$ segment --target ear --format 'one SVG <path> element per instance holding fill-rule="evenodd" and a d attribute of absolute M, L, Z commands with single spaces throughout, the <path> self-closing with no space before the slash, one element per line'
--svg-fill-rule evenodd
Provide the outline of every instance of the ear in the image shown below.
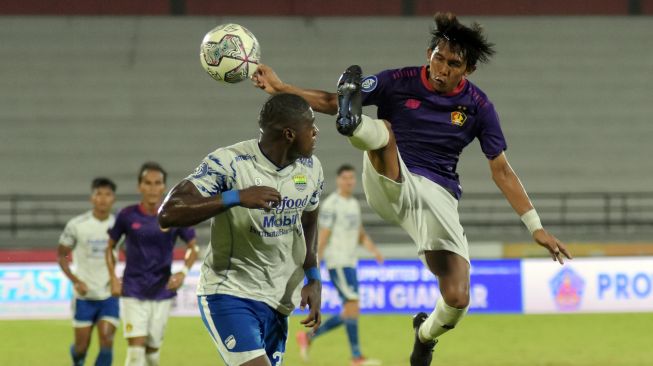
<path fill-rule="evenodd" d="M 290 143 L 294 142 L 296 135 L 295 131 L 291 128 L 284 128 L 282 132 L 282 134 L 286 141 L 290 142 Z"/>
<path fill-rule="evenodd" d="M 430 63 L 433 51 L 431 48 L 428 48 L 426 51 L 427 63 Z"/>

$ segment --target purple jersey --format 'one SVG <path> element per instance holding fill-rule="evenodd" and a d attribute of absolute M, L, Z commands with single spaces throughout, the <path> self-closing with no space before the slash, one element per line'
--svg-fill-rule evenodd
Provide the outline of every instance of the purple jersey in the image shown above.
<path fill-rule="evenodd" d="M 123 277 L 122 296 L 131 297 L 143 300 L 160 300 L 174 297 L 177 293 L 165 289 L 171 274 L 171 266 L 173 258 L 173 250 L 177 236 L 187 243 L 195 238 L 195 231 L 191 228 L 171 228 L 165 231 L 160 228 L 156 215 L 149 215 L 137 204 L 125 208 L 120 211 L 113 227 L 108 231 L 110 238 L 117 242 L 124 234 L 126 238 L 126 264 Z"/>
<path fill-rule="evenodd" d="M 409 171 L 422 176 L 442 186 L 460 199 L 462 191 L 456 170 L 462 149 L 478 137 L 482 150 L 488 159 L 493 159 L 500 155 L 507 147 L 494 106 L 480 89 L 465 79 L 452 93 L 446 95 L 438 94 L 429 83 L 425 66 L 382 71 L 378 74 L 364 78 L 362 84 L 363 105 L 374 105 L 378 106 L 378 118 L 387 120 L 391 123 L 401 157 Z"/>

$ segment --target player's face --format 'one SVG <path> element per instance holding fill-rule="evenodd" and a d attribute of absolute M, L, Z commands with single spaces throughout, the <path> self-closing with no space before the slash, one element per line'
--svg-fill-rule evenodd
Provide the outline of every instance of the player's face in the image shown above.
<path fill-rule="evenodd" d="M 94 189 L 93 190 L 90 199 L 94 210 L 100 213 L 106 213 L 110 212 L 115 201 L 115 195 L 112 189 L 108 187 L 99 187 Z"/>
<path fill-rule="evenodd" d="M 456 88 L 463 78 L 472 72 L 467 68 L 466 61 L 460 53 L 452 51 L 447 42 L 440 42 L 438 46 L 432 50 L 427 50 L 427 57 L 429 61 L 429 82 L 437 92 L 445 94 L 451 92 Z"/>
<path fill-rule="evenodd" d="M 338 175 L 336 179 L 337 188 L 341 192 L 346 195 L 350 195 L 352 194 L 356 184 L 356 175 L 354 171 L 349 170 L 345 170 Z"/>
<path fill-rule="evenodd" d="M 138 186 L 139 192 L 141 193 L 143 202 L 152 205 L 156 205 L 160 203 L 163 197 L 165 190 L 165 186 L 163 174 L 161 172 L 154 170 L 145 170 L 141 177 L 141 180 Z"/>

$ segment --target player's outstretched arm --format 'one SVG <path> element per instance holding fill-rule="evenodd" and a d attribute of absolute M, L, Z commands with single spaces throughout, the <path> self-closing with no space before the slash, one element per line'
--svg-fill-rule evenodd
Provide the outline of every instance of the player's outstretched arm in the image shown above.
<path fill-rule="evenodd" d="M 287 93 L 299 95 L 307 101 L 313 110 L 323 113 L 333 115 L 337 113 L 337 94 L 319 90 L 305 89 L 289 84 L 284 83 L 277 75 L 272 68 L 261 63 L 251 78 L 254 86 L 261 89 L 270 94 Z"/>
<path fill-rule="evenodd" d="M 495 183 L 499 188 L 513 208 L 526 224 L 534 239 L 537 243 L 549 251 L 553 260 L 564 264 L 564 257 L 572 259 L 571 255 L 564 244 L 553 235 L 547 232 L 542 226 L 535 210 L 529 198 L 518 177 L 510 165 L 505 154 L 504 153 L 489 161 L 492 177 Z"/>
<path fill-rule="evenodd" d="M 301 298 L 300 307 L 303 311 L 308 304 L 309 309 L 309 313 L 307 317 L 299 322 L 305 326 L 316 330 L 321 323 L 321 291 L 322 287 L 319 272 L 317 253 L 318 209 L 310 212 L 304 212 L 301 219 L 307 248 L 306 256 L 303 268 L 307 276 L 307 284 L 301 289 Z"/>
<path fill-rule="evenodd" d="M 217 215 L 234 206 L 240 206 L 248 208 L 271 210 L 281 200 L 280 193 L 275 189 L 270 187 L 258 186 L 249 187 L 242 190 L 234 190 L 223 193 L 217 196 L 204 197 L 198 190 L 193 183 L 187 180 L 182 180 L 168 194 L 158 212 L 159 225 L 163 228 L 192 226 Z"/>

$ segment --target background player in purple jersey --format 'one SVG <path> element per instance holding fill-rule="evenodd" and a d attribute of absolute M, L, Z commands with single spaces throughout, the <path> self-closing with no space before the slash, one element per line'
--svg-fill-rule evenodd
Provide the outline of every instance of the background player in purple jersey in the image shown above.
<path fill-rule="evenodd" d="M 123 208 L 117 216 L 115 224 L 109 231 L 109 244 L 105 254 L 111 280 L 111 290 L 114 295 L 121 295 L 121 307 L 123 318 L 123 331 L 128 343 L 126 366 L 142 365 L 155 366 L 159 364 L 159 350 L 161 346 L 172 300 L 176 295 L 176 290 L 182 286 L 185 276 L 198 256 L 194 230 L 190 228 L 171 228 L 163 229 L 159 226 L 156 214 L 164 196 L 167 173 L 158 163 L 148 162 L 141 166 L 138 177 L 138 188 L 142 196 L 141 203 Z M 122 283 L 115 273 L 115 260 L 112 250 L 124 235 L 126 239 L 125 244 L 126 262 Z M 177 237 L 181 238 L 187 245 L 184 268 L 179 273 L 171 274 L 174 247 Z"/>
<path fill-rule="evenodd" d="M 261 64 L 252 79 L 255 85 L 269 93 L 288 92 L 304 96 L 315 110 L 330 114 L 339 112 L 336 124 L 339 132 L 349 137 L 350 144 L 364 151 L 363 185 L 369 205 L 383 218 L 404 228 L 418 246 L 418 253 L 430 270 L 438 277 L 441 295 L 432 314 L 419 313 L 413 320 L 415 339 L 410 365 L 429 365 L 437 338 L 454 327 L 465 314 L 469 304 L 469 260 L 467 240 L 458 218 L 457 205 L 462 192 L 456 171 L 459 156 L 465 146 L 477 137 L 488 160 L 493 180 L 527 227 L 536 243 L 548 250 L 553 260 L 562 263 L 571 256 L 564 244 L 545 230 L 519 179 L 509 164 L 504 151 L 507 147 L 494 107 L 482 91 L 466 79 L 480 62 L 487 62 L 494 53 L 493 45 L 487 41 L 477 22 L 470 27 L 462 25 L 452 13 L 436 13 L 435 24 L 426 54 L 426 66 L 387 70 L 361 80 L 360 67 L 349 67 L 338 82 L 338 93 L 304 89 L 283 83 L 269 67 Z M 378 106 L 378 119 L 372 119 L 361 114 L 361 104 Z"/>

